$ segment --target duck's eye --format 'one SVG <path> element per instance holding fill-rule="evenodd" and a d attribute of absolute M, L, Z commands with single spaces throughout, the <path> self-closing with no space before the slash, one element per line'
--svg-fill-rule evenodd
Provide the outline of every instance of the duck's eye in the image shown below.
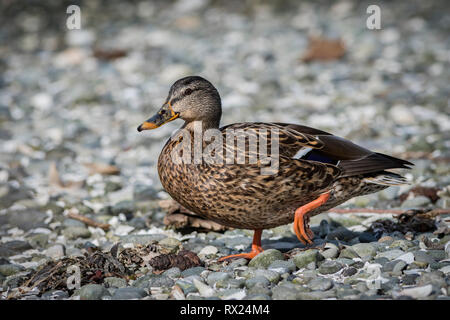
<path fill-rule="evenodd" d="M 185 96 L 190 95 L 193 91 L 193 90 L 189 88 L 185 90 L 184 93 Z"/>
<path fill-rule="evenodd" d="M 160 111 L 160 115 L 164 115 L 167 111 L 163 109 Z"/>

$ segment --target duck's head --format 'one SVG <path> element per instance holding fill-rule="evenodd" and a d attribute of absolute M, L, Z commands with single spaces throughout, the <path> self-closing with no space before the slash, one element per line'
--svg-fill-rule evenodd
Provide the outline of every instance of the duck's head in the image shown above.
<path fill-rule="evenodd" d="M 185 120 L 185 127 L 195 121 L 201 121 L 204 128 L 218 128 L 221 116 L 221 100 L 218 92 L 212 84 L 204 78 L 197 76 L 189 76 L 178 80 L 171 86 L 167 99 L 156 114 L 141 124 L 137 129 L 138 131 L 149 130 L 157 128 L 164 124 L 179 118 Z"/>

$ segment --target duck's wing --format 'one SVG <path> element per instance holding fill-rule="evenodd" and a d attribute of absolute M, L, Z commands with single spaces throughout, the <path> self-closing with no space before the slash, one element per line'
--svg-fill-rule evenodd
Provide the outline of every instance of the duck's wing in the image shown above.
<path fill-rule="evenodd" d="M 336 136 L 324 131 L 309 127 L 295 124 L 277 123 L 266 123 L 255 122 L 251 123 L 237 123 L 221 128 L 222 132 L 230 130 L 235 133 L 241 130 L 246 133 L 253 132 L 267 136 L 267 148 L 269 151 L 274 141 L 274 132 L 278 135 L 279 152 L 280 156 L 300 160 L 312 161 L 324 163 L 338 167 L 341 171 L 341 176 L 351 176 L 383 171 L 387 169 L 402 168 L 410 168 L 409 166 L 414 164 L 407 161 L 369 150 L 341 137 Z"/>
<path fill-rule="evenodd" d="M 321 142 L 321 147 L 317 148 L 313 148 L 309 151 L 301 155 L 300 159 L 330 163 L 335 165 L 342 170 L 341 176 L 350 176 L 378 172 L 388 169 L 403 168 L 409 169 L 413 164 L 405 160 L 369 150 L 354 143 L 348 140 L 314 128 L 293 124 L 275 123 L 276 126 L 287 128 L 305 135 L 310 135 L 317 139 Z"/>

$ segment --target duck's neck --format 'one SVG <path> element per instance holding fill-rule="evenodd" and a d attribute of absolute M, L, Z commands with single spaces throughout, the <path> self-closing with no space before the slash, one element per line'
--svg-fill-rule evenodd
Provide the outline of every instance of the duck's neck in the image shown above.
<path fill-rule="evenodd" d="M 219 129 L 220 122 L 220 118 L 218 119 L 211 120 L 205 121 L 206 120 L 199 121 L 195 121 L 185 122 L 185 123 L 181 129 L 185 129 L 191 131 L 189 132 L 194 132 L 198 131 L 202 133 L 207 130 L 210 129 Z"/>

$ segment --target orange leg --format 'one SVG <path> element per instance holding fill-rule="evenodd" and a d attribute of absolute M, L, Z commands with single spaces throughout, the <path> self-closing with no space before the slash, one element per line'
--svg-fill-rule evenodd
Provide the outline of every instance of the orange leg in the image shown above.
<path fill-rule="evenodd" d="M 256 229 L 254 232 L 253 240 L 252 244 L 252 248 L 251 252 L 232 255 L 226 256 L 219 259 L 218 261 L 221 262 L 232 259 L 241 258 L 249 259 L 250 260 L 263 251 L 262 247 L 261 246 L 261 241 L 262 229 Z"/>
<path fill-rule="evenodd" d="M 294 225 L 293 223 L 294 230 L 299 240 L 306 245 L 309 244 L 313 244 L 312 239 L 314 238 L 314 234 L 308 226 L 309 219 L 306 215 L 308 212 L 322 205 L 329 199 L 330 195 L 331 194 L 327 193 L 321 195 L 315 200 L 297 209 L 295 212 Z"/>

